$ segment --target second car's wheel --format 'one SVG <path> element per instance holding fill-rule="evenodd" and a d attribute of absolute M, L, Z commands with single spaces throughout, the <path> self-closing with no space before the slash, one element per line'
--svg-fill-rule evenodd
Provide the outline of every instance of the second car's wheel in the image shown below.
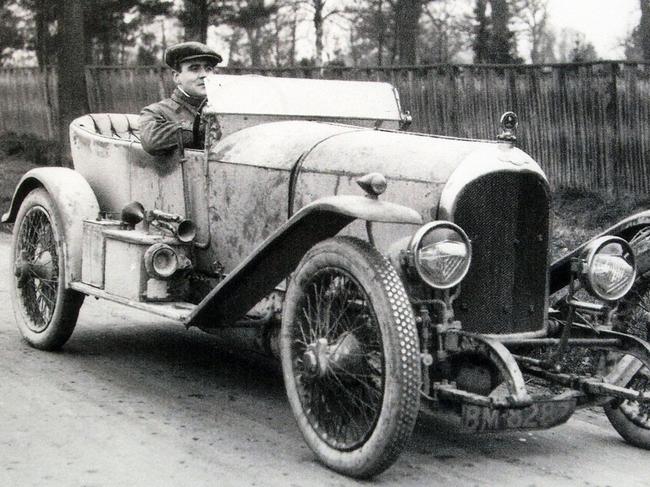
<path fill-rule="evenodd" d="M 355 238 L 337 237 L 317 244 L 302 259 L 287 289 L 281 332 L 281 357 L 288 398 L 300 429 L 307 443 L 321 461 L 335 471 L 359 478 L 369 478 L 388 468 L 398 457 L 411 434 L 419 411 L 421 374 L 419 340 L 411 306 L 401 281 L 390 262 L 368 243 Z"/>
<path fill-rule="evenodd" d="M 644 230 L 631 242 L 637 262 L 637 279 L 632 289 L 620 302 L 616 318 L 616 329 L 646 340 L 650 339 L 650 240 L 648 232 Z M 650 449 L 650 404 L 642 404 L 637 401 L 624 400 L 610 402 L 603 408 L 610 422 L 616 430 L 625 440 L 634 445 L 646 449 Z M 644 366 L 632 378 L 625 387 L 650 394 L 650 371 Z"/>
<path fill-rule="evenodd" d="M 638 447 L 646 449 L 650 449 L 650 404 L 637 401 L 627 400 L 611 402 L 604 406 L 605 413 L 614 428 L 627 442 Z M 636 373 L 626 386 L 637 391 L 643 392 L 647 395 L 650 394 L 650 374 L 647 368 L 643 367 Z"/>
<path fill-rule="evenodd" d="M 46 190 L 39 188 L 29 193 L 21 205 L 14 226 L 12 249 L 13 279 L 10 287 L 14 313 L 18 327 L 24 339 L 35 348 L 50 350 L 59 348 L 68 340 L 74 329 L 84 295 L 65 287 L 65 255 L 63 251 L 64 237 L 60 220 L 54 204 Z"/>

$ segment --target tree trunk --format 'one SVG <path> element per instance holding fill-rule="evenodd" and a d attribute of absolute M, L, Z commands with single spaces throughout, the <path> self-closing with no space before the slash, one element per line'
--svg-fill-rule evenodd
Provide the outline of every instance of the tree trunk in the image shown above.
<path fill-rule="evenodd" d="M 357 68 L 358 64 L 358 50 L 356 46 L 356 39 L 355 35 L 356 33 L 354 28 L 349 29 L 349 36 L 350 54 L 352 61 L 352 66 Z"/>
<path fill-rule="evenodd" d="M 396 35 L 394 35 L 392 39 L 390 53 L 390 65 L 394 65 L 396 64 L 397 54 L 398 44 Z"/>
<path fill-rule="evenodd" d="M 281 43 L 280 39 L 281 33 L 281 29 L 282 27 L 278 15 L 273 19 L 274 25 L 274 30 L 275 30 L 273 38 L 274 43 L 273 50 L 274 61 L 275 67 L 281 67 Z"/>
<path fill-rule="evenodd" d="M 34 14 L 34 48 L 38 65 L 44 67 L 56 63 L 55 46 L 51 45 L 53 38 L 49 30 L 52 20 L 52 12 L 61 10 L 60 0 L 33 0 L 31 8 Z"/>
<path fill-rule="evenodd" d="M 488 62 L 489 58 L 489 51 L 490 27 L 488 18 L 486 14 L 487 0 L 476 0 L 476 4 L 474 10 L 475 18 L 478 23 L 475 29 L 475 34 L 473 44 L 474 58 L 474 62 L 478 64 Z"/>
<path fill-rule="evenodd" d="M 40 67 L 44 67 L 48 65 L 47 52 L 47 37 L 49 33 L 47 27 L 46 17 L 42 0 L 36 2 L 35 14 L 34 18 L 35 22 L 35 46 L 37 62 Z"/>
<path fill-rule="evenodd" d="M 416 55 L 417 49 L 417 39 L 419 32 L 419 21 L 422 5 L 422 0 L 397 0 L 394 11 L 395 15 L 395 33 L 397 45 L 397 55 L 399 64 L 404 65 L 415 65 L 417 61 Z"/>
<path fill-rule="evenodd" d="M 163 54 L 165 52 L 167 48 L 166 31 L 165 25 L 165 21 L 164 19 L 160 19 L 161 33 L 161 45 Z"/>
<path fill-rule="evenodd" d="M 239 63 L 241 62 L 239 50 L 241 37 L 242 37 L 241 30 L 237 28 L 234 28 L 229 40 L 228 59 L 229 64 L 235 61 Z"/>
<path fill-rule="evenodd" d="M 324 1 L 320 0 L 313 0 L 314 11 L 314 15 L 313 20 L 315 29 L 315 33 L 316 65 L 321 67 L 323 63 L 323 15 Z"/>
<path fill-rule="evenodd" d="M 650 60 L 650 0 L 640 0 L 641 16 L 639 27 L 639 34 L 643 59 L 646 61 Z"/>
<path fill-rule="evenodd" d="M 260 32 L 260 28 L 247 28 L 246 30 L 249 41 L 250 49 L 251 67 L 260 67 L 262 63 L 261 62 L 261 49 L 259 44 Z"/>
<path fill-rule="evenodd" d="M 291 36 L 289 54 L 289 58 L 288 62 L 289 66 L 294 66 L 296 62 L 296 53 L 297 33 L 298 17 L 298 13 L 295 9 L 291 25 Z"/>
<path fill-rule="evenodd" d="M 383 0 L 379 0 L 377 8 L 377 23 L 376 21 L 377 29 L 377 64 L 379 67 L 383 66 L 384 51 L 386 36 L 386 21 L 383 9 Z"/>
<path fill-rule="evenodd" d="M 70 166 L 69 125 L 74 118 L 89 112 L 85 78 L 84 58 L 80 53 L 84 52 L 83 11 L 82 0 L 66 0 L 59 12 L 58 24 L 60 28 L 59 37 L 58 73 L 59 138 L 62 150 L 61 164 Z"/>
<path fill-rule="evenodd" d="M 513 32 L 509 28 L 510 16 L 507 0 L 490 0 L 492 11 L 491 17 L 492 21 L 492 30 L 489 48 L 489 53 L 490 61 L 496 63 L 511 63 L 515 61 L 514 42 Z"/>
<path fill-rule="evenodd" d="M 205 43 L 207 39 L 208 21 L 208 0 L 184 0 L 185 10 L 183 17 L 183 21 L 185 30 L 185 35 L 184 37 L 186 41 L 197 41 Z"/>
<path fill-rule="evenodd" d="M 112 28 L 107 28 L 100 36 L 101 47 L 102 57 L 102 63 L 107 66 L 111 65 L 113 64 L 112 45 Z"/>

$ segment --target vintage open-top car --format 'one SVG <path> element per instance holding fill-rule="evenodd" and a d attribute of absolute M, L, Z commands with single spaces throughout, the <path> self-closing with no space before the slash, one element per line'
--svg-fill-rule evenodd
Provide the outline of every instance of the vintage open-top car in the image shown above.
<path fill-rule="evenodd" d="M 549 260 L 551 196 L 547 179 L 536 161 L 515 146 L 516 115 L 506 112 L 495 141 L 459 139 L 404 132 L 410 118 L 401 110 L 396 91 L 386 83 L 283 79 L 254 76 L 212 75 L 208 80 L 206 150 L 179 150 L 162 156 L 147 155 L 139 144 L 137 116 L 126 114 L 87 114 L 71 123 L 70 134 L 74 168 L 38 168 L 25 174 L 2 221 L 14 222 L 12 295 L 17 325 L 28 344 L 48 351 L 62 346 L 71 335 L 85 295 L 103 298 L 181 322 L 280 358 L 289 402 L 306 442 L 325 465 L 350 476 L 371 477 L 389 467 L 403 450 L 421 411 L 446 417 L 468 432 L 544 428 L 564 423 L 578 407 L 601 404 L 615 429 L 630 443 L 650 449 L 650 346 L 647 342 L 647 315 L 650 211 L 631 216 L 552 264 Z M 585 355 L 579 370 L 564 365 L 578 350 Z"/>

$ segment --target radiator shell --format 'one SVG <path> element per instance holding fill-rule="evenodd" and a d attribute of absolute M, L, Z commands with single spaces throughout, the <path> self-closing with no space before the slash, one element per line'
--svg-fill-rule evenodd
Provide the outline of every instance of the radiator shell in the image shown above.
<path fill-rule="evenodd" d="M 461 286 L 461 292 L 454 306 L 456 317 L 467 331 L 489 334 L 508 334 L 534 332 L 544 329 L 547 315 L 549 276 L 548 272 L 549 256 L 550 194 L 546 180 L 534 172 L 498 171 L 483 175 L 471 181 L 458 193 L 452 219 L 463 228 L 472 242 L 472 265 Z"/>

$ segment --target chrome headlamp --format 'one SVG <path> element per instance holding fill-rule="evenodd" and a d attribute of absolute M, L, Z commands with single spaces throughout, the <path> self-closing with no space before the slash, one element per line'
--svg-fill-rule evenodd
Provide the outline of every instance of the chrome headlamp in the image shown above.
<path fill-rule="evenodd" d="M 434 221 L 423 226 L 413 235 L 408 247 L 409 252 L 412 257 L 412 263 L 417 273 L 424 282 L 436 289 L 448 289 L 458 284 L 466 276 L 471 260 L 471 244 L 466 234 L 459 226 L 447 221 Z"/>
<path fill-rule="evenodd" d="M 605 236 L 596 239 L 588 245 L 583 254 L 583 266 L 581 276 L 583 284 L 591 294 L 600 299 L 607 301 L 614 301 L 623 297 L 633 286 L 636 276 L 636 266 L 634 253 L 628 242 L 618 237 Z"/>
<path fill-rule="evenodd" d="M 144 255 L 144 260 L 145 268 L 149 276 L 162 280 L 169 279 L 179 268 L 179 258 L 176 251 L 169 245 L 162 243 L 157 243 L 150 246 L 146 251 Z"/>

